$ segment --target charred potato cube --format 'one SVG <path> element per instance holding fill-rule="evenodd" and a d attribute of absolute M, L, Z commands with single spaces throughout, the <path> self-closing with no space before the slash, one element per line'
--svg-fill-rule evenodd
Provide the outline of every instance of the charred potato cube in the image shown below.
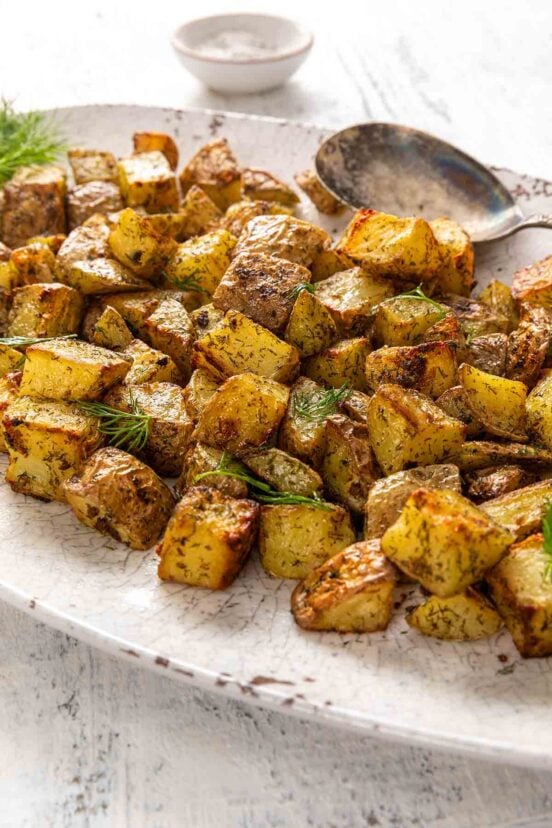
<path fill-rule="evenodd" d="M 383 279 L 363 273 L 360 268 L 355 267 L 335 274 L 327 279 L 316 283 L 316 296 L 329 310 L 342 337 L 365 333 L 371 319 L 373 308 L 393 295 L 393 289 L 389 282 Z"/>
<path fill-rule="evenodd" d="M 493 635 L 499 631 L 502 626 L 502 619 L 493 606 L 482 594 L 470 587 L 465 592 L 445 598 L 432 595 L 406 615 L 407 624 L 422 634 L 443 640 L 470 641 L 482 639 Z"/>
<path fill-rule="evenodd" d="M 103 151 L 80 148 L 74 148 L 68 151 L 68 159 L 73 172 L 73 176 L 77 185 L 84 184 L 91 182 L 117 182 L 117 163 L 115 157 L 112 153 Z"/>
<path fill-rule="evenodd" d="M 250 450 L 242 456 L 242 462 L 252 471 L 254 475 L 270 485 L 273 489 L 283 492 L 287 492 L 306 497 L 311 497 L 320 493 L 323 486 L 322 480 L 318 473 L 297 458 L 277 448 L 262 448 Z"/>
<path fill-rule="evenodd" d="M 229 205 L 240 200 L 242 183 L 241 172 L 236 159 L 225 139 L 221 139 L 212 142 L 200 148 L 188 163 L 180 175 L 180 184 L 184 195 L 193 185 L 197 185 L 208 195 L 221 211 L 226 210 Z"/>
<path fill-rule="evenodd" d="M 325 418 L 320 418 L 304 416 L 304 405 L 311 406 L 323 399 L 326 393 L 325 389 L 308 378 L 300 377 L 292 387 L 287 409 L 280 428 L 279 437 L 279 447 L 290 454 L 319 469 L 321 465 L 325 447 Z"/>
<path fill-rule="evenodd" d="M 169 519 L 174 505 L 173 495 L 168 487 L 149 467 L 133 456 L 116 448 L 108 447 L 96 451 L 73 476 L 63 483 L 63 494 L 78 519 L 85 525 L 95 529 L 137 550 L 148 550 L 158 539 Z"/>
<path fill-rule="evenodd" d="M 244 253 L 261 253 L 290 261 L 308 268 L 317 256 L 330 245 L 331 239 L 327 232 L 308 222 L 289 215 L 276 215 L 274 216 L 259 216 L 250 220 L 241 234 L 235 249 L 235 256 Z"/>
<path fill-rule="evenodd" d="M 450 342 L 431 342 L 409 347 L 405 346 L 382 348 L 370 353 L 366 360 L 366 379 L 369 388 L 375 390 L 382 384 L 395 384 L 407 388 L 414 388 L 421 393 L 433 398 L 437 398 L 457 382 L 457 369 L 455 349 Z"/>
<path fill-rule="evenodd" d="M 190 378 L 191 371 L 191 361 L 192 347 L 195 336 L 195 330 L 191 319 L 186 309 L 176 299 L 164 299 L 158 306 L 145 320 L 143 328 L 145 336 L 151 345 L 171 357 L 186 381 Z"/>
<path fill-rule="evenodd" d="M 214 202 L 200 187 L 193 185 L 185 195 L 179 214 L 182 218 L 182 233 L 184 238 L 201 235 L 222 225 L 222 213 Z M 234 235 L 239 235 L 240 230 L 236 234 L 232 228 L 224 224 L 225 229 Z"/>
<path fill-rule="evenodd" d="M 548 449 L 552 450 L 552 375 L 547 375 L 533 389 L 528 395 L 526 403 L 527 426 L 531 436 Z"/>
<path fill-rule="evenodd" d="M 544 480 L 497 497 L 481 504 L 480 509 L 486 513 L 495 523 L 503 527 L 511 533 L 516 541 L 520 540 L 538 531 L 548 504 L 552 499 L 552 480 Z"/>
<path fill-rule="evenodd" d="M 190 488 L 178 504 L 168 525 L 163 539 L 157 548 L 161 559 L 157 573 L 161 579 L 213 589 L 223 589 L 230 585 L 241 569 L 255 541 L 257 532 L 259 506 L 250 500 L 228 497 L 216 489 L 205 487 Z"/>
<path fill-rule="evenodd" d="M 178 497 L 182 497 L 188 489 L 196 485 L 206 486 L 210 488 L 215 488 L 229 497 L 238 498 L 246 498 L 248 494 L 248 485 L 240 479 L 208 472 L 215 472 L 219 466 L 224 454 L 223 450 L 200 443 L 196 441 L 190 448 L 184 459 L 182 472 L 175 486 L 175 491 Z M 196 481 L 199 475 L 204 475 L 200 479 Z"/>
<path fill-rule="evenodd" d="M 344 206 L 322 183 L 317 176 L 315 171 L 311 169 L 307 169 L 295 175 L 295 180 L 297 184 L 310 200 L 319 212 L 328 215 L 333 215 L 342 211 Z"/>
<path fill-rule="evenodd" d="M 506 552 L 513 541 L 511 534 L 492 521 L 490 517 L 457 492 L 449 490 L 433 490 L 421 488 L 411 494 L 398 519 L 384 534 L 381 541 L 383 553 L 404 572 L 421 583 L 423 587 L 441 598 L 446 598 L 459 593 L 481 578 L 484 572 L 494 566 Z"/>
<path fill-rule="evenodd" d="M 552 255 L 540 261 L 518 271 L 513 275 L 512 292 L 514 298 L 521 302 L 541 306 L 548 309 L 552 309 Z"/>
<path fill-rule="evenodd" d="M 202 410 L 218 388 L 220 383 L 208 372 L 201 369 L 195 369 L 192 373 L 189 381 L 184 390 L 184 397 L 186 409 L 190 418 L 196 423 Z"/>
<path fill-rule="evenodd" d="M 17 274 L 13 285 L 24 285 L 51 282 L 55 281 L 56 261 L 54 253 L 44 244 L 36 242 L 13 250 L 10 257 L 10 262 L 13 266 Z"/>
<path fill-rule="evenodd" d="M 292 210 L 278 203 L 265 200 L 254 200 L 247 199 L 230 205 L 221 219 L 219 225 L 238 238 L 243 231 L 250 220 L 258 216 L 267 215 L 290 215 Z"/>
<path fill-rule="evenodd" d="M 293 304 L 284 336 L 285 340 L 296 348 L 304 358 L 320 353 L 330 347 L 338 338 L 337 327 L 330 312 L 320 300 L 307 289 L 301 289 L 298 294 Z"/>
<path fill-rule="evenodd" d="M 374 632 L 386 629 L 391 618 L 393 602 L 393 591 L 396 579 L 395 569 L 384 556 L 377 541 L 361 541 L 346 548 L 309 573 L 304 580 L 296 586 L 292 594 L 291 605 L 295 621 L 302 628 L 312 630 L 332 630 L 340 632 Z"/>
<path fill-rule="evenodd" d="M 138 275 L 147 278 L 159 276 L 177 247 L 176 241 L 168 236 L 163 236 L 156 230 L 147 216 L 142 217 L 134 210 L 127 208 L 120 213 L 117 223 L 109 235 L 109 245 L 113 255 L 125 266 Z"/>
<path fill-rule="evenodd" d="M 93 325 L 90 335 L 90 340 L 93 344 L 116 351 L 123 350 L 129 346 L 133 338 L 130 331 L 121 315 L 112 307 L 109 305 L 102 310 Z"/>
<path fill-rule="evenodd" d="M 525 409 L 527 391 L 526 386 L 520 382 L 492 375 L 464 363 L 459 369 L 458 375 L 465 392 L 468 405 L 476 419 L 483 424 L 486 430 L 491 434 L 517 441 L 526 440 Z"/>
<path fill-rule="evenodd" d="M 263 200 L 269 202 L 276 202 L 286 206 L 291 207 L 298 203 L 299 199 L 295 192 L 287 185 L 271 173 L 265 170 L 257 168 L 246 167 L 242 169 L 242 189 L 245 196 L 253 200 Z"/>
<path fill-rule="evenodd" d="M 37 283 L 32 285 L 16 288 L 13 294 L 13 300 L 8 319 L 8 336 L 47 337 L 60 336 L 77 333 L 84 308 L 83 297 L 73 288 L 60 284 Z"/>
<path fill-rule="evenodd" d="M 129 207 L 144 207 L 148 213 L 156 213 L 170 211 L 176 212 L 179 207 L 179 193 L 177 180 L 165 156 L 160 151 L 150 151 L 137 154 L 127 158 L 120 159 L 117 163 L 119 187 L 125 204 Z"/>
<path fill-rule="evenodd" d="M 317 382 L 334 387 L 339 388 L 345 383 L 352 389 L 360 391 L 367 391 L 368 387 L 365 375 L 365 367 L 366 359 L 371 350 L 370 340 L 366 337 L 358 337 L 337 342 L 321 353 L 307 359 L 304 364 L 304 372 L 306 376 Z"/>
<path fill-rule="evenodd" d="M 237 240 L 223 228 L 191 239 L 179 245 L 174 252 L 165 269 L 164 273 L 167 286 L 173 286 L 202 292 L 208 294 L 213 294 L 231 261 L 231 255 Z"/>
<path fill-rule="evenodd" d="M 123 381 L 127 385 L 137 385 L 154 382 L 167 382 L 175 384 L 179 384 L 182 380 L 180 372 L 173 360 L 166 354 L 149 346 L 139 339 L 133 339 L 124 350 L 123 357 L 131 360 L 131 366 Z"/>
<path fill-rule="evenodd" d="M 154 151 L 158 151 L 162 153 L 168 161 L 170 167 L 174 172 L 178 165 L 178 149 L 173 138 L 169 135 L 161 132 L 137 132 L 133 134 L 133 151 L 137 154 L 146 153 Z"/>
<path fill-rule="evenodd" d="M 58 167 L 51 165 L 21 167 L 3 188 L 4 204 L 2 215 L 2 239 L 8 247 L 14 248 L 22 246 L 33 236 L 65 233 L 65 206 L 66 180 L 63 171 Z"/>
<path fill-rule="evenodd" d="M 458 223 L 446 217 L 440 217 L 428 223 L 438 243 L 443 260 L 436 278 L 436 285 L 440 293 L 452 293 L 469 296 L 474 283 L 474 253 L 473 246 L 468 235 Z"/>
<path fill-rule="evenodd" d="M 443 311 L 428 302 L 413 301 L 407 297 L 394 297 L 380 303 L 375 310 L 373 329 L 374 338 L 378 344 L 390 346 L 402 346 L 418 344 L 433 325 L 441 320 Z"/>
<path fill-rule="evenodd" d="M 372 484 L 379 475 L 370 443 L 368 428 L 360 423 L 356 423 L 342 415 L 334 414 L 326 419 L 325 448 L 321 471 L 327 490 L 331 496 L 356 513 L 362 513 Z"/>
<path fill-rule="evenodd" d="M 69 228 L 72 229 L 82 224 L 89 218 L 98 213 L 105 214 L 123 209 L 123 203 L 119 188 L 114 182 L 91 181 L 87 183 L 77 185 L 70 190 L 67 197 L 67 211 Z"/>

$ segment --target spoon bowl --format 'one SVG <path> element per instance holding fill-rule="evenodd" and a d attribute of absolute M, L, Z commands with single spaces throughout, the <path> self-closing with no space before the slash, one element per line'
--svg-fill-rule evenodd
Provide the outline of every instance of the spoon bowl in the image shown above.
<path fill-rule="evenodd" d="M 375 122 L 353 126 L 332 135 L 323 142 L 316 155 L 315 164 L 320 181 L 339 199 L 353 209 L 368 208 L 398 215 L 418 215 L 427 219 L 448 216 L 463 226 L 475 243 L 503 238 L 523 228 L 538 226 L 552 228 L 552 216 L 525 216 L 507 189 L 489 169 L 459 149 L 427 133 L 399 125 Z"/>

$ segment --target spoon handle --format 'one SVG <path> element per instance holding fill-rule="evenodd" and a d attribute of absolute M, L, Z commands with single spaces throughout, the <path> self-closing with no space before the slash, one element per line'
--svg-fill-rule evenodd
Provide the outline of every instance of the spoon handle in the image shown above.
<path fill-rule="evenodd" d="M 513 233 L 519 230 L 532 227 L 543 227 L 552 229 L 552 214 L 533 214 L 528 216 L 513 229 Z"/>

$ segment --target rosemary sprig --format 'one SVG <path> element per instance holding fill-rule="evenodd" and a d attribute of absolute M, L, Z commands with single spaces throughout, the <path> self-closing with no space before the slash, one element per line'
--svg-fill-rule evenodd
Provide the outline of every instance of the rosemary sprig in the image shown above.
<path fill-rule="evenodd" d="M 336 412 L 339 405 L 347 399 L 351 392 L 346 382 L 339 388 L 331 388 L 322 392 L 318 391 L 297 394 L 293 399 L 293 405 L 294 413 L 304 419 L 317 422 L 321 422 L 328 416 Z"/>
<path fill-rule="evenodd" d="M 144 414 L 134 396 L 130 395 L 129 399 L 131 411 L 127 412 L 112 407 L 101 402 L 89 402 L 83 401 L 78 403 L 79 408 L 85 413 L 99 419 L 99 432 L 108 437 L 110 444 L 118 448 L 124 447 L 131 452 L 140 450 L 144 448 L 149 437 L 151 422 L 151 416 Z"/>
<path fill-rule="evenodd" d="M 212 475 L 216 474 L 237 479 L 248 484 L 251 490 L 251 497 L 262 503 L 277 505 L 287 505 L 305 504 L 324 511 L 330 511 L 331 505 L 323 501 L 315 494 L 311 497 L 300 495 L 286 491 L 282 492 L 274 489 L 268 484 L 252 476 L 243 465 L 234 459 L 225 451 L 222 455 L 216 469 L 196 475 L 193 481 L 194 485 L 201 480 Z"/>
<path fill-rule="evenodd" d="M 422 283 L 412 290 L 397 295 L 385 301 L 391 301 L 394 299 L 409 299 L 417 301 L 423 301 L 429 304 L 439 310 L 441 320 L 448 314 L 448 309 L 425 294 Z"/>
<path fill-rule="evenodd" d="M 62 339 L 73 339 L 77 338 L 77 334 L 69 334 L 65 335 L 48 337 L 28 337 L 22 336 L 0 337 L 0 344 L 8 346 L 16 349 L 19 348 L 28 347 L 35 344 Z"/>
<path fill-rule="evenodd" d="M 47 116 L 39 112 L 16 113 L 10 101 L 3 98 L 0 102 L 0 185 L 9 180 L 15 173 L 19 167 L 29 165 L 43 165 L 55 161 L 66 146 L 60 135 L 58 128 Z"/>
<path fill-rule="evenodd" d="M 552 584 L 552 500 L 547 500 L 545 504 L 545 509 L 542 521 L 542 530 L 544 542 L 544 551 L 547 559 L 543 579 L 547 583 Z"/>
<path fill-rule="evenodd" d="M 311 283 L 299 283 L 290 290 L 288 294 L 288 297 L 293 300 L 296 300 L 300 294 L 304 291 L 313 294 L 315 293 L 315 285 Z"/>

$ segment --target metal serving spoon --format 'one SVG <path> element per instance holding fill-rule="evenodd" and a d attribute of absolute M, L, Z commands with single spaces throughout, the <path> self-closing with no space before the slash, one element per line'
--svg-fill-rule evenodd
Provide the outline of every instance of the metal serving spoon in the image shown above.
<path fill-rule="evenodd" d="M 525 215 L 508 190 L 488 168 L 455 147 L 429 134 L 403 126 L 383 123 L 367 123 L 347 128 L 327 138 L 318 150 L 315 161 L 317 173 L 323 184 L 338 198 L 353 209 L 367 207 L 399 215 L 418 215 L 430 219 L 440 216 L 448 216 L 464 226 L 475 243 L 501 239 L 527 227 L 552 227 L 552 215 Z"/>

